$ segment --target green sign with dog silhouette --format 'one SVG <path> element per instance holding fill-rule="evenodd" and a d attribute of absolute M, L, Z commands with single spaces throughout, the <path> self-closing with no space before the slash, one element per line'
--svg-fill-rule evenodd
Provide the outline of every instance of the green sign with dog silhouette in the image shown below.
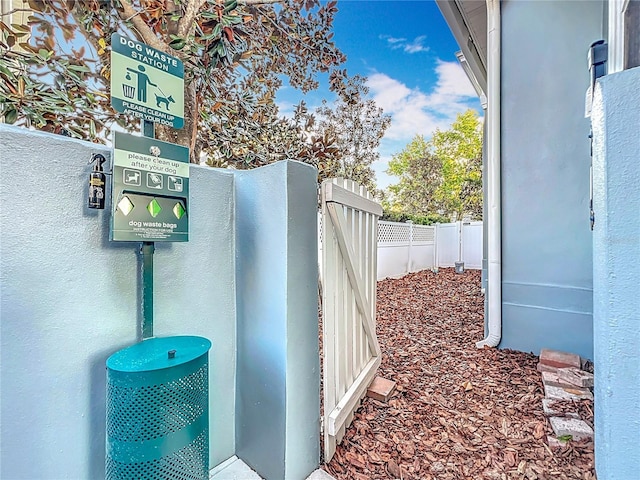
<path fill-rule="evenodd" d="M 111 38 L 111 104 L 116 111 L 135 116 L 141 119 L 177 128 L 184 127 L 184 67 L 181 60 L 142 43 L 114 33 Z"/>

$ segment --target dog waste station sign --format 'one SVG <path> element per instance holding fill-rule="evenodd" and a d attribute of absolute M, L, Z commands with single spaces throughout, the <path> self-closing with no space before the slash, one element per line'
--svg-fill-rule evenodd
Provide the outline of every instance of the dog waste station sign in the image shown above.
<path fill-rule="evenodd" d="M 133 115 L 143 120 L 170 126 L 174 128 L 182 128 L 184 124 L 184 67 L 181 60 L 149 46 L 114 33 L 111 38 L 111 105 L 117 112 Z"/>
<path fill-rule="evenodd" d="M 188 236 L 189 148 L 157 140 L 152 135 L 143 137 L 114 132 L 113 143 L 113 169 L 112 212 L 110 236 L 113 241 L 162 242 L 187 242 Z M 184 127 L 184 66 L 179 59 L 147 45 L 114 33 L 111 38 L 111 104 L 116 111 L 138 117 L 145 123 L 144 131 L 147 136 L 147 126 L 158 123 L 176 128 Z"/>
<path fill-rule="evenodd" d="M 114 137 L 112 206 L 112 223 L 111 236 L 114 241 L 143 241 L 188 242 L 188 223 L 187 204 L 189 188 L 189 149 L 178 145 L 160 141 L 152 138 L 141 137 L 115 132 Z"/>

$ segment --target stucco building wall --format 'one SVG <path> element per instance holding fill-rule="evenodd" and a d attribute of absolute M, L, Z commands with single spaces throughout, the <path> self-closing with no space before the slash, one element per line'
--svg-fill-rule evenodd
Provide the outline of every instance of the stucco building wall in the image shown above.
<path fill-rule="evenodd" d="M 109 210 L 91 210 L 86 207 L 91 153 L 110 154 L 105 147 L 58 136 L 0 124 L 0 415 L 0 477 L 9 479 L 104 478 L 106 359 L 114 352 L 137 341 L 139 316 L 138 276 L 139 272 L 138 243 L 109 242 Z M 262 440 L 253 447 L 280 450 L 288 471 L 310 473 L 319 463 L 319 397 L 303 406 L 283 402 L 283 396 L 304 398 L 319 389 L 317 300 L 316 177 L 314 168 L 294 162 L 283 162 L 279 165 L 250 172 L 252 178 L 267 185 L 263 189 L 237 182 L 238 172 L 190 166 L 189 243 L 157 243 L 154 258 L 155 335 L 198 335 L 210 339 L 210 463 L 212 467 L 237 453 L 237 444 L 248 435 L 237 419 L 237 385 L 250 392 L 266 388 L 276 376 L 282 384 L 277 403 L 266 405 L 260 414 L 277 420 L 279 433 L 267 431 L 268 423 L 249 424 Z M 239 348 L 252 342 L 277 359 L 272 365 L 275 377 L 265 375 L 263 361 L 256 362 L 251 350 Z M 246 261 L 238 268 L 238 260 L 250 254 L 272 259 L 276 270 L 262 269 Z M 263 318 L 250 318 L 238 312 L 252 302 Z M 254 326 L 259 324 L 281 348 L 264 342 L 268 339 Z M 272 310 L 264 310 L 258 299 L 267 299 Z M 237 197 L 245 198 L 241 214 L 236 205 Z M 256 369 L 251 375 L 240 375 L 249 368 Z M 295 245 L 300 238 L 308 244 Z M 313 437 L 315 443 L 301 441 Z"/>
<path fill-rule="evenodd" d="M 571 351 L 588 358 L 593 358 L 592 309 L 592 241 L 589 223 L 589 120 L 585 118 L 585 93 L 589 83 L 586 55 L 589 45 L 602 36 L 602 2 L 572 2 L 504 1 L 502 5 L 502 78 L 501 103 L 502 198 L 502 265 L 503 333 L 500 347 L 538 353 L 542 347 Z"/>

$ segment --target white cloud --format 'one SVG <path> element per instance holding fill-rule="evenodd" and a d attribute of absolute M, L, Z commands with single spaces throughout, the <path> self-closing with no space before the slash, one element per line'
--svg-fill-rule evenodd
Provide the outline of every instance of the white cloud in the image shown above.
<path fill-rule="evenodd" d="M 479 104 L 476 93 L 458 62 L 445 62 L 438 59 L 434 66 L 436 80 L 432 88 L 428 91 L 412 88 L 384 73 L 373 73 L 368 76 L 367 84 L 370 90 L 370 95 L 384 112 L 392 117 L 392 122 L 379 146 L 380 159 L 371 166 L 375 170 L 378 188 L 384 189 L 398 180 L 384 173 L 392 156 L 402 150 L 417 133 L 429 138 L 436 128 L 447 129 L 455 119 L 456 115 L 470 108 L 477 108 Z M 299 96 L 282 95 L 279 91 L 278 107 L 280 115 L 293 116 L 294 107 L 300 100 Z M 311 113 L 320 103 L 320 98 L 307 94 L 304 98 Z M 406 39 L 386 38 L 389 43 L 408 45 Z"/>
<path fill-rule="evenodd" d="M 476 99 L 477 95 L 471 83 L 458 62 L 444 62 L 439 60 L 435 69 L 438 79 L 436 86 L 431 95 L 431 101 L 435 104 L 442 106 L 449 105 L 457 111 L 461 103 L 466 103 L 471 98 Z"/>
<path fill-rule="evenodd" d="M 278 109 L 278 115 L 287 117 L 292 118 L 294 114 L 295 110 L 295 106 L 292 102 L 284 101 L 276 101 L 276 105 Z"/>
<path fill-rule="evenodd" d="M 431 48 L 423 44 L 426 39 L 426 36 L 419 36 L 411 41 L 405 38 L 399 38 L 393 37 L 386 35 L 381 35 L 380 38 L 386 40 L 392 50 L 402 49 L 406 53 L 412 54 L 422 52 L 428 52 Z"/>
<path fill-rule="evenodd" d="M 430 47 L 423 45 L 423 43 L 426 39 L 426 36 L 420 36 L 415 38 L 412 42 L 409 43 L 404 46 L 404 51 L 407 53 L 414 54 L 412 53 L 426 52 L 430 50 Z"/>
<path fill-rule="evenodd" d="M 385 40 L 392 45 L 392 48 L 400 48 L 403 43 L 407 41 L 407 39 L 405 38 L 397 38 L 389 36 L 381 35 L 380 38 Z"/>
<path fill-rule="evenodd" d="M 396 177 L 391 176 L 385 172 L 388 168 L 388 164 L 392 157 L 391 155 L 381 155 L 379 161 L 373 162 L 371 166 L 375 173 L 376 179 L 376 184 L 378 189 L 386 190 L 388 186 L 398 182 Z"/>
<path fill-rule="evenodd" d="M 429 138 L 436 129 L 447 129 L 455 119 L 456 115 L 477 106 L 477 95 L 462 68 L 457 62 L 445 62 L 438 60 L 434 70 L 438 78 L 431 92 L 424 92 L 417 88 L 411 89 L 401 82 L 383 73 L 376 73 L 369 76 L 367 82 L 372 96 L 378 106 L 391 116 L 392 122 L 380 144 L 380 160 L 372 165 L 377 177 L 378 188 L 386 188 L 389 184 L 396 183 L 397 179 L 384 173 L 393 154 L 400 152 L 417 133 Z"/>
<path fill-rule="evenodd" d="M 436 84 L 431 92 L 423 92 L 419 89 L 411 89 L 401 82 L 383 73 L 376 73 L 369 76 L 367 84 L 376 103 L 388 114 L 392 116 L 392 122 L 384 137 L 391 140 L 409 140 L 418 133 L 428 136 L 437 128 L 447 128 L 453 121 L 456 115 L 470 107 L 477 97 L 474 90 L 459 64 L 455 62 L 445 62 L 438 60 L 435 70 L 437 77 Z"/>

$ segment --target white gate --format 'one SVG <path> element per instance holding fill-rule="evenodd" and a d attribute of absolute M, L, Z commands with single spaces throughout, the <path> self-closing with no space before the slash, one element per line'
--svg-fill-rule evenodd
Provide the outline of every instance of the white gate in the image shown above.
<path fill-rule="evenodd" d="M 464 223 L 462 226 L 461 242 L 462 246 L 461 261 L 463 261 L 465 269 L 482 269 L 483 247 L 483 221 L 475 221 L 477 222 Z"/>
<path fill-rule="evenodd" d="M 455 263 L 460 261 L 461 255 L 461 244 L 460 240 L 461 224 L 459 221 L 454 223 L 443 224 L 437 225 L 437 231 L 436 262 L 436 266 L 441 267 L 454 267 Z"/>
<path fill-rule="evenodd" d="M 323 181 L 322 188 L 322 224 L 323 344 L 324 461 L 329 462 L 335 450 L 376 373 L 380 363 L 380 350 L 375 330 L 377 253 L 377 222 L 382 213 L 382 208 L 363 187 L 354 182 L 341 179 Z"/>
<path fill-rule="evenodd" d="M 483 221 L 475 221 L 473 222 L 457 222 L 445 224 L 438 224 L 436 230 L 436 258 L 435 265 L 439 267 L 453 267 L 456 262 L 463 262 L 465 269 L 482 269 L 483 241 Z"/>

